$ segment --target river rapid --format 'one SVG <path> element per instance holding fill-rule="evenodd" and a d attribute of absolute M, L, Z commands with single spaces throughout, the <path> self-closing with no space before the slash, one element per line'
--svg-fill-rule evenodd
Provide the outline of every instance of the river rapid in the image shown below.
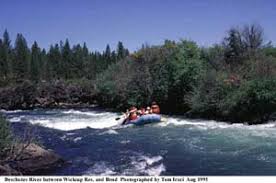
<path fill-rule="evenodd" d="M 70 163 L 63 167 L 51 173 L 51 175 L 276 175 L 276 125 L 273 121 L 267 124 L 250 126 L 241 124 L 230 124 L 208 120 L 194 120 L 171 116 L 166 116 L 167 121 L 151 125 L 147 125 L 139 127 L 129 125 L 121 127 L 115 119 L 119 114 L 96 109 L 68 109 L 64 110 L 58 109 L 40 110 L 14 111 L 1 111 L 8 119 L 11 123 L 16 135 L 20 135 L 24 134 L 25 129 L 30 129 L 35 135 L 38 142 L 48 149 L 52 149 Z"/>

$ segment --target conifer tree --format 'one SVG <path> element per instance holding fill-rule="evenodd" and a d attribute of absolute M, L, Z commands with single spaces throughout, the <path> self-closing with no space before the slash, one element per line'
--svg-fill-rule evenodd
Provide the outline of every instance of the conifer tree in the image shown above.
<path fill-rule="evenodd" d="M 107 44 L 104 54 L 106 59 L 108 59 L 108 61 L 111 57 L 111 50 L 109 44 Z"/>
<path fill-rule="evenodd" d="M 122 42 L 120 41 L 119 40 L 117 47 L 117 59 L 119 60 L 123 58 L 124 58 L 129 55 L 129 53 L 128 49 L 125 49 Z"/>
<path fill-rule="evenodd" d="M 61 51 L 62 49 L 61 55 L 62 53 L 62 62 L 61 67 L 64 72 L 64 78 L 67 79 L 71 78 L 72 74 L 71 72 L 72 68 L 72 55 L 70 46 L 69 41 L 70 40 L 66 39 L 64 46 L 62 44 Z"/>
<path fill-rule="evenodd" d="M 37 42 L 35 41 L 33 45 L 32 44 L 31 53 L 30 72 L 30 79 L 33 81 L 38 81 L 40 77 L 40 75 L 39 71 L 41 71 L 41 51 L 39 47 L 38 46 Z"/>
<path fill-rule="evenodd" d="M 15 76 L 16 79 L 21 79 L 19 80 L 25 79 L 28 77 L 28 73 L 29 57 L 29 51 L 26 40 L 25 39 L 22 34 L 17 34 L 17 37 L 15 43 L 14 53 L 13 68 L 13 72 Z"/>
<path fill-rule="evenodd" d="M 50 65 L 47 58 L 47 54 L 45 49 L 42 49 L 41 54 L 41 62 L 42 66 L 41 70 L 40 74 L 41 72 L 41 79 L 47 81 L 47 80 L 51 80 L 50 69 Z"/>
<path fill-rule="evenodd" d="M 7 30 L 5 30 L 3 36 L 3 40 L 1 40 L 0 49 L 0 71 L 1 69 L 0 77 L 5 80 L 8 76 L 11 71 L 10 72 L 11 60 L 11 50 L 12 50 L 11 46 L 11 42 Z"/>
<path fill-rule="evenodd" d="M 51 45 L 49 51 L 47 55 L 48 65 L 47 67 L 49 72 L 49 77 L 51 78 L 55 78 L 57 79 L 63 76 L 61 55 L 59 45 L 57 44 L 54 45 L 56 46 Z"/>
<path fill-rule="evenodd" d="M 122 59 L 124 56 L 124 47 L 122 42 L 120 41 L 119 40 L 117 47 L 117 57 L 118 59 Z"/>

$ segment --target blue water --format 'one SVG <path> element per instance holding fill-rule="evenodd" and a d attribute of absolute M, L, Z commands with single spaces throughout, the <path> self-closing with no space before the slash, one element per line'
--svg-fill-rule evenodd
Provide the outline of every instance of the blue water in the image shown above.
<path fill-rule="evenodd" d="M 43 145 L 46 149 L 52 149 L 63 157 L 69 164 L 50 173 L 52 175 L 276 175 L 276 124 L 273 122 L 263 125 L 249 126 L 241 124 L 232 125 L 220 122 L 203 120 L 191 120 L 179 117 L 166 116 L 167 122 L 139 127 L 131 126 L 119 126 L 115 119 L 120 114 L 96 110 L 87 109 L 79 110 L 55 110 L 14 111 L 2 111 L 12 123 L 12 127 L 17 135 L 23 134 L 24 130 L 30 128 L 35 134 L 37 141 Z"/>

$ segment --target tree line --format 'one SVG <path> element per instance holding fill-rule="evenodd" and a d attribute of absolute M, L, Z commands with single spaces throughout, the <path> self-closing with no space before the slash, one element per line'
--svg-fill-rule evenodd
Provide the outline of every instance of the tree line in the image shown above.
<path fill-rule="evenodd" d="M 0 38 L 0 83 L 4 85 L 10 82 L 15 82 L 29 80 L 34 82 L 47 81 L 59 79 L 67 80 L 85 78 L 90 79 L 94 79 L 97 73 L 104 71 L 110 64 L 118 62 L 121 59 L 129 55 L 129 51 L 124 46 L 122 42 L 118 42 L 117 49 L 112 51 L 108 44 L 105 50 L 101 53 L 97 51 L 91 52 L 89 51 L 85 43 L 83 45 L 79 44 L 71 46 L 68 40 L 62 41 L 58 44 L 51 45 L 48 51 L 39 47 L 38 43 L 35 41 L 29 49 L 26 39 L 22 35 L 18 33 L 13 47 L 7 30 L 5 30 L 2 38 Z"/>

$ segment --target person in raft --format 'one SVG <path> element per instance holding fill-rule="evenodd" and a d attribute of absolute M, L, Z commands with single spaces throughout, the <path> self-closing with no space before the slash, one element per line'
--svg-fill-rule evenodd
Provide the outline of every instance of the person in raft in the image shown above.
<path fill-rule="evenodd" d="M 151 113 L 156 114 L 160 114 L 160 109 L 159 104 L 158 106 L 156 102 L 152 102 L 151 107 Z"/>
<path fill-rule="evenodd" d="M 146 109 L 145 114 L 151 114 L 152 112 L 150 107 L 148 106 Z"/>
<path fill-rule="evenodd" d="M 135 120 L 138 118 L 137 109 L 137 108 L 133 106 L 134 107 L 129 108 L 125 114 L 125 118 L 122 124 L 124 124 L 128 121 Z"/>
<path fill-rule="evenodd" d="M 136 107 L 134 107 L 134 106 L 129 109 L 125 114 L 125 118 L 122 124 L 124 124 L 128 121 L 132 121 L 138 119 L 140 116 L 148 114 L 160 114 L 160 109 L 159 104 L 158 106 L 156 102 L 152 102 L 151 107 L 147 107 L 147 109 L 142 108 L 139 110 L 138 111 Z"/>
<path fill-rule="evenodd" d="M 145 115 L 146 110 L 144 109 L 146 108 L 141 107 L 137 112 L 139 116 Z"/>

